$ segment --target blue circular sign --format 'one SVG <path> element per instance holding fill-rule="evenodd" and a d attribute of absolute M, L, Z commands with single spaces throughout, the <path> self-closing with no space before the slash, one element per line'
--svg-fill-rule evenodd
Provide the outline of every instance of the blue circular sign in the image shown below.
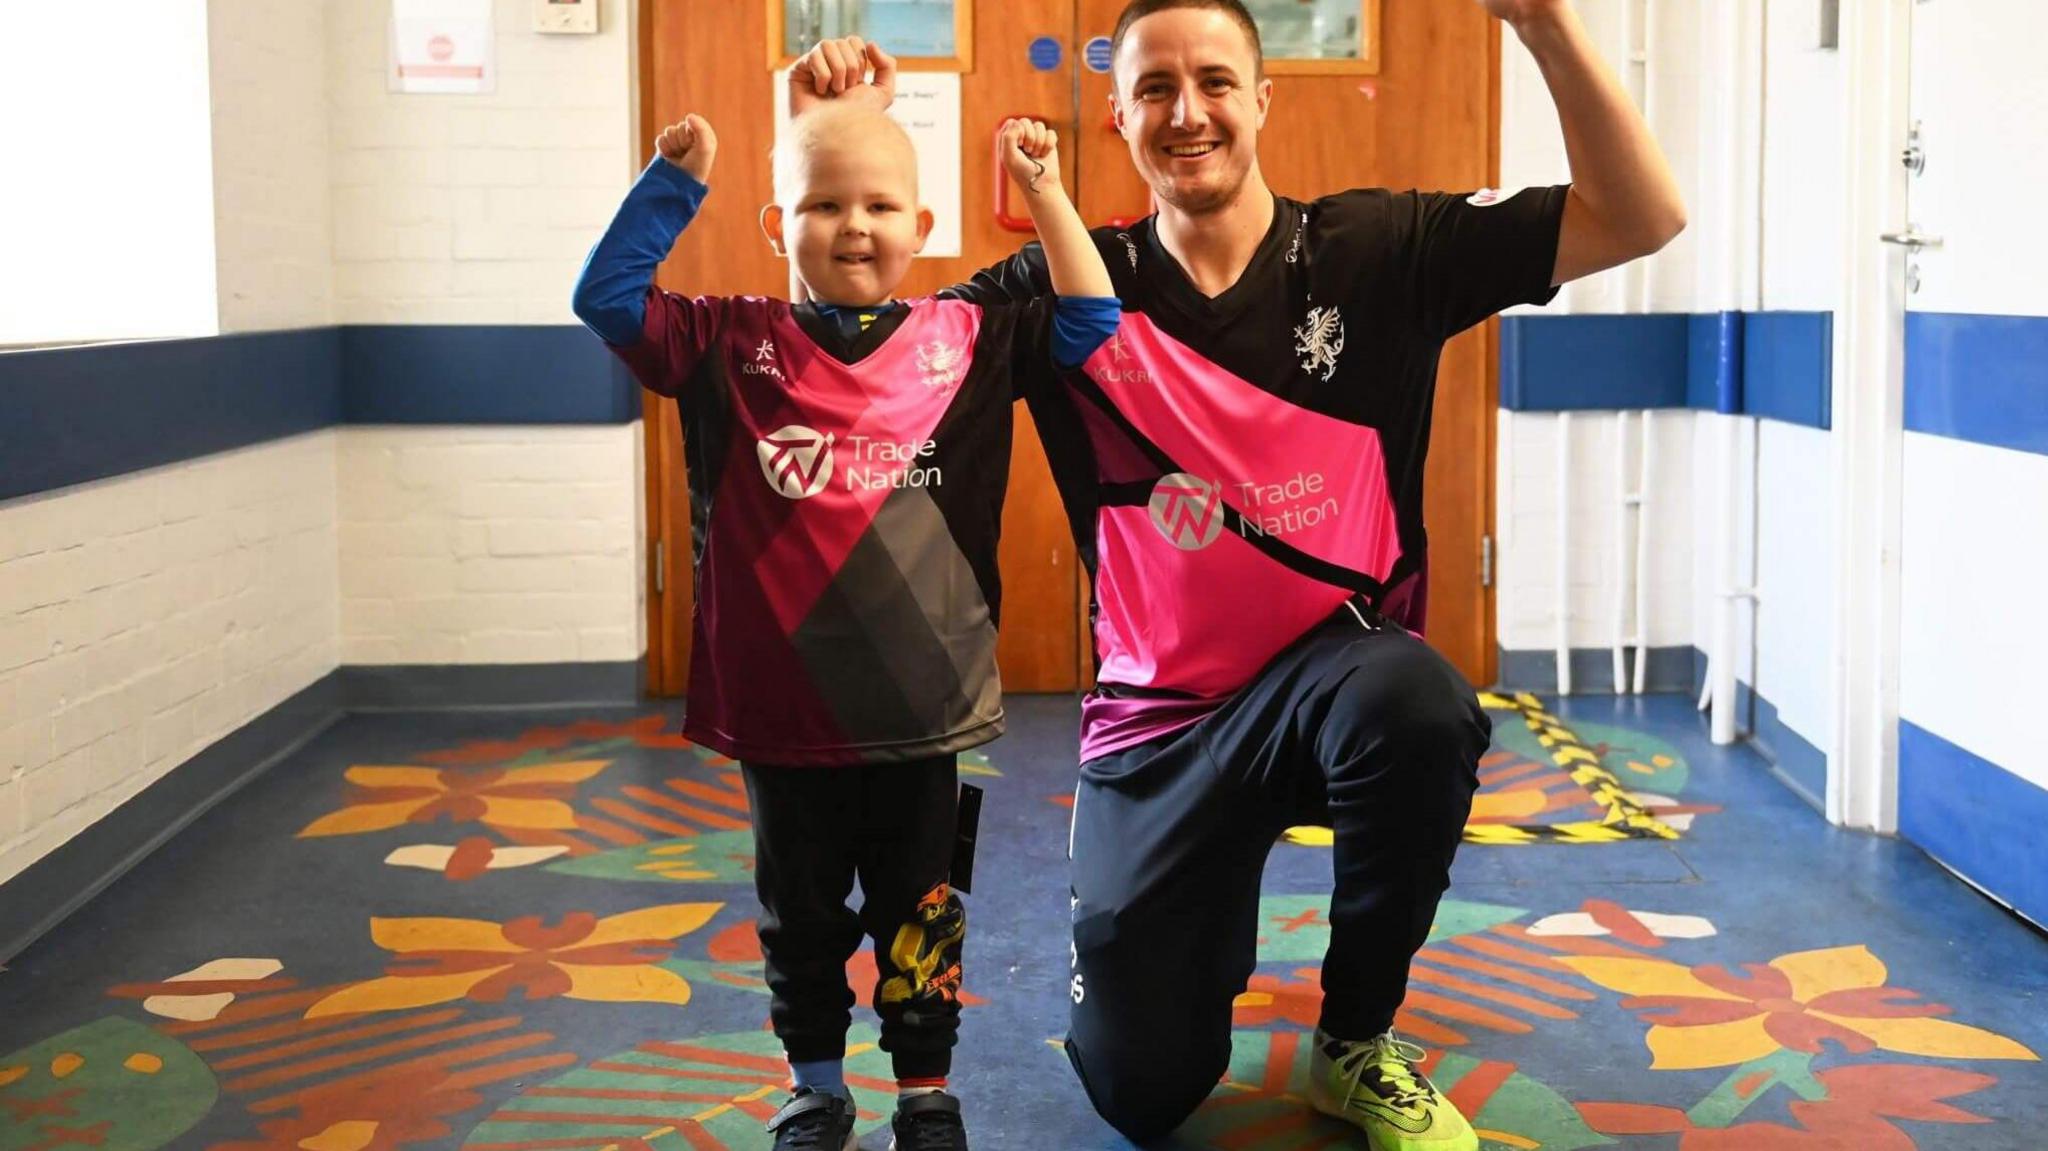
<path fill-rule="evenodd" d="M 1041 71 L 1050 71 L 1059 67 L 1063 57 L 1063 49 L 1061 41 L 1052 36 L 1041 36 L 1031 41 L 1028 51 L 1030 62 L 1035 69 Z"/>
<path fill-rule="evenodd" d="M 1111 39 L 1106 36 L 1097 36 L 1087 41 L 1084 50 L 1084 60 L 1090 70 L 1097 73 L 1107 73 L 1111 66 Z"/>

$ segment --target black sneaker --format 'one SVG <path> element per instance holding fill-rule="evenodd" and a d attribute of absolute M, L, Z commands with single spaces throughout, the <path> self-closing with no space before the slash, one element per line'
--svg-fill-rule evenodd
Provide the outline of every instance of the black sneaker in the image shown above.
<path fill-rule="evenodd" d="M 890 1145 L 891 1151 L 969 1151 L 959 1100 L 947 1093 L 939 1091 L 916 1094 L 900 1100 L 892 1122 L 893 1139 Z"/>
<path fill-rule="evenodd" d="M 799 1088 L 769 1122 L 766 1129 L 775 1135 L 774 1151 L 857 1151 L 855 1128 L 856 1115 L 851 1101 L 835 1093 Z"/>

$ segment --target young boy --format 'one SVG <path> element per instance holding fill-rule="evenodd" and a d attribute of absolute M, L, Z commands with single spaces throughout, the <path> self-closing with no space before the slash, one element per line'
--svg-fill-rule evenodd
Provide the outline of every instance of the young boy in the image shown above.
<path fill-rule="evenodd" d="M 1049 360 L 1076 367 L 1114 331 L 1119 310 L 1103 263 L 1060 183 L 1055 133 L 1031 120 L 1004 125 L 1005 157 L 1042 237 L 1058 301 L 1001 307 L 892 296 L 933 223 L 918 201 L 914 150 L 902 128 L 874 109 L 828 106 L 800 116 L 776 151 L 775 201 L 760 213 L 770 245 L 790 256 L 812 303 L 682 296 L 651 288 L 654 271 L 705 197 L 716 143 L 711 127 L 695 114 L 661 132 L 653 160 L 592 252 L 575 291 L 575 310 L 650 390 L 679 400 L 692 501 L 697 595 L 685 734 L 740 761 L 751 800 L 772 1022 L 791 1062 L 794 1094 L 768 1125 L 779 1151 L 853 1148 L 855 1116 L 841 1069 L 852 1001 L 843 970 L 864 931 L 875 941 L 882 1048 L 891 1054 L 900 1092 L 892 1145 L 911 1151 L 966 1149 L 958 1101 L 945 1090 L 958 1024 L 964 910 L 948 882 L 956 835 L 956 753 L 1000 735 L 1003 719 L 994 652 L 999 601 L 997 543 L 1012 433 L 1013 379 Z M 866 899 L 858 915 L 845 905 L 857 875 Z"/>

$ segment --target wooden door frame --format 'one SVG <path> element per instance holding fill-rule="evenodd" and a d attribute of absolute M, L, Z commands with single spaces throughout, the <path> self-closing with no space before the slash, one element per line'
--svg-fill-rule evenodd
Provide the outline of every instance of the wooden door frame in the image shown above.
<path fill-rule="evenodd" d="M 656 696 L 681 696 L 686 689 L 688 645 L 675 643 L 679 629 L 668 594 L 676 588 L 676 581 L 665 578 L 678 546 L 689 547 L 688 540 L 669 541 L 667 527 L 675 520 L 673 502 L 680 496 L 663 483 L 657 455 L 664 441 L 658 423 L 669 409 L 668 404 L 643 391 L 641 395 L 644 502 L 642 587 L 645 593 L 647 644 L 644 692 Z M 644 137 L 655 120 L 655 86 L 649 81 L 654 69 L 653 0 L 635 0 L 634 55 L 635 118 L 633 127 L 632 168 L 637 171 Z"/>
<path fill-rule="evenodd" d="M 1500 320 L 1496 315 L 1485 322 L 1483 337 L 1486 405 L 1484 474 L 1489 482 L 1482 484 L 1484 547 L 1491 543 L 1489 570 L 1482 589 L 1481 653 L 1481 686 L 1499 682 L 1498 602 L 1500 549 L 1497 518 L 1499 477 L 1497 456 L 1500 420 L 1499 408 Z M 1501 180 L 1502 127 L 1504 92 L 1502 55 L 1505 24 L 1495 20 L 1496 34 L 1491 38 L 1488 56 L 1487 186 L 1498 188 Z"/>

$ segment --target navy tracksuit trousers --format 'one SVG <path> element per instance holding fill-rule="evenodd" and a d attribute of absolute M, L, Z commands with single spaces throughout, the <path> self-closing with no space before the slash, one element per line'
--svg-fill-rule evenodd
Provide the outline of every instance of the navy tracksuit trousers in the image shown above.
<path fill-rule="evenodd" d="M 1405 995 L 1410 962 L 1428 935 L 1477 785 L 1477 762 L 1489 744 L 1490 722 L 1461 675 L 1421 640 L 1367 611 L 1346 607 L 1279 655 L 1228 703 L 1188 729 L 1082 764 L 1071 833 L 1073 929 L 1069 1055 L 1097 1110 L 1129 1138 L 1142 1143 L 1177 1127 L 1217 1085 L 1230 1058 L 1232 1005 L 1255 967 L 1261 873 L 1271 847 L 1289 826 L 1318 823 L 1333 828 L 1335 888 L 1330 911 L 1331 941 L 1323 970 L 1323 1029 L 1348 1040 L 1387 1031 Z"/>

